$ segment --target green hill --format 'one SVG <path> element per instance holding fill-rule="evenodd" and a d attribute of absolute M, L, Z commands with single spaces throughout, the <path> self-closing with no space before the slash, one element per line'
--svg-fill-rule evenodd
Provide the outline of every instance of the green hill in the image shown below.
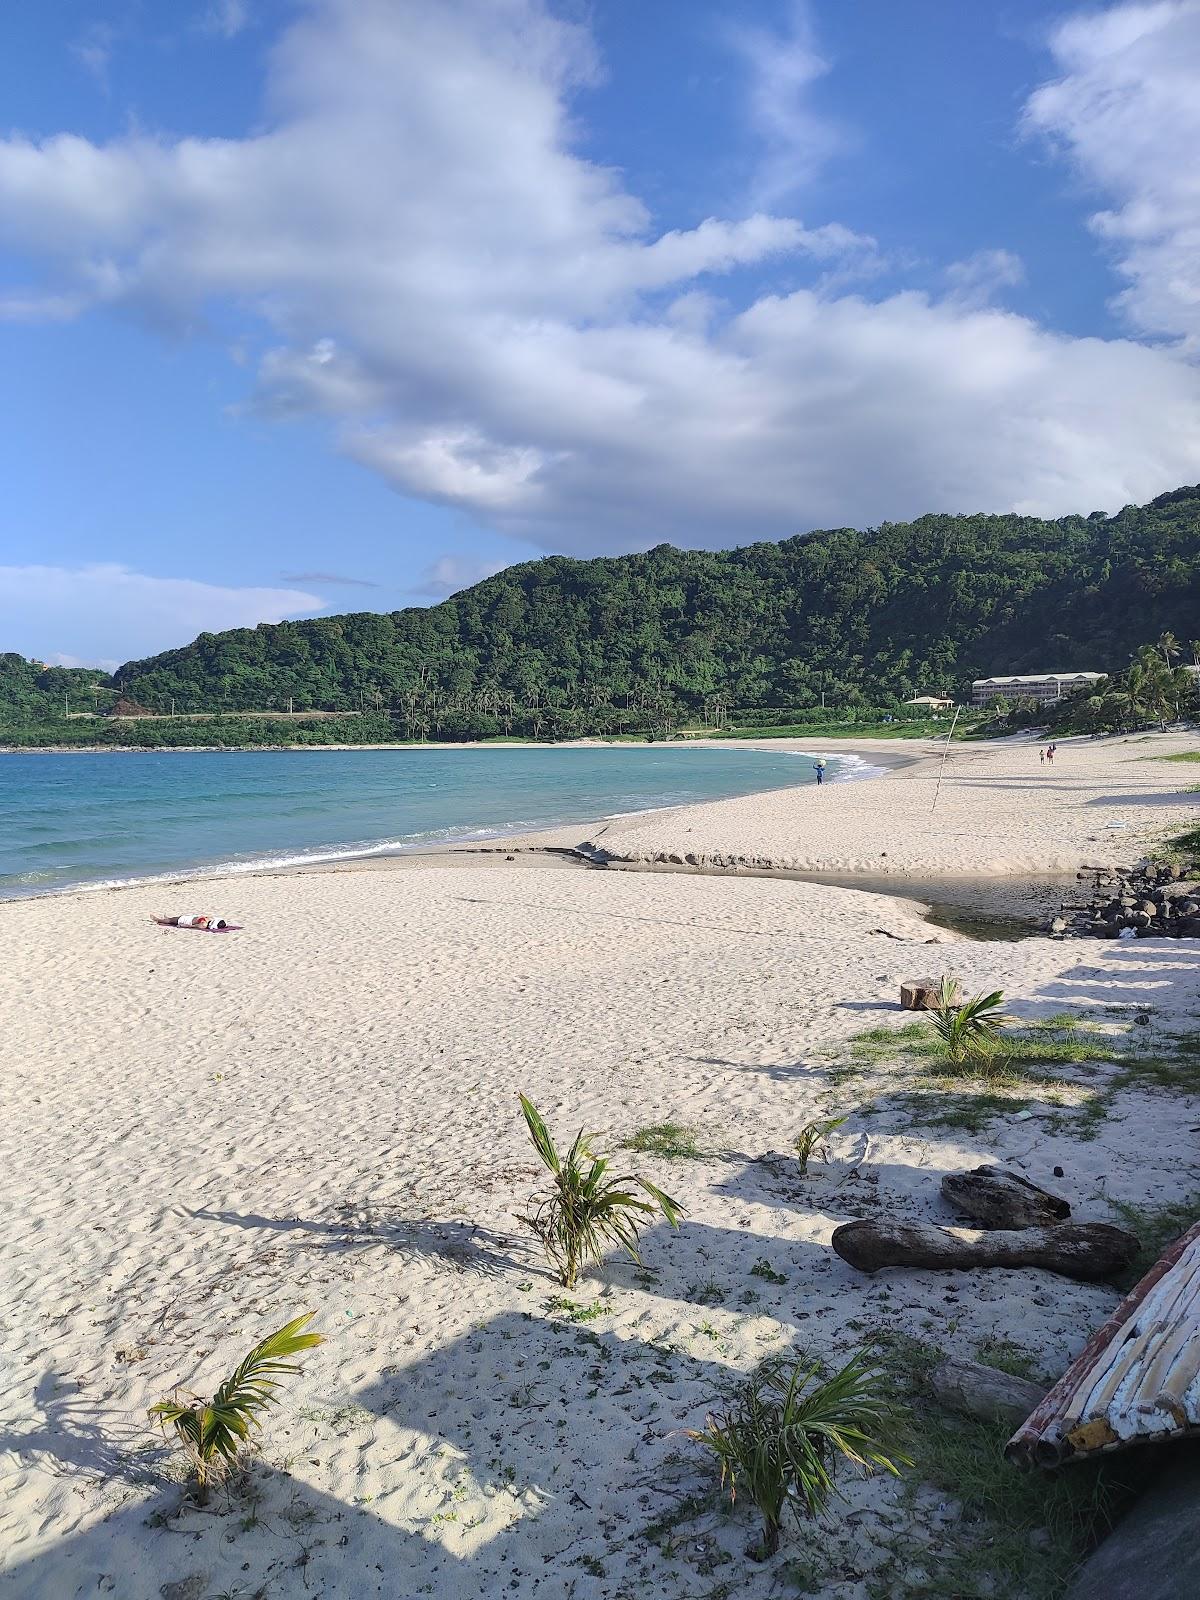
<path fill-rule="evenodd" d="M 122 666 L 110 684 L 151 710 L 210 711 L 309 709 L 391 712 L 415 732 L 528 730 L 530 715 L 564 733 L 620 724 L 616 711 L 689 715 L 721 702 L 727 707 L 755 708 L 886 705 L 922 692 L 963 693 L 974 676 L 1045 669 L 1120 670 L 1138 645 L 1169 629 L 1185 641 L 1200 632 L 1200 485 L 1160 496 L 1146 506 L 1049 521 L 1008 515 L 931 516 L 865 531 L 831 530 L 716 553 L 659 546 L 645 553 L 583 561 L 554 556 L 515 566 L 436 605 L 384 614 L 357 613 L 199 636 L 192 644 Z M 18 710 L 9 680 L 19 674 L 0 657 L 0 704 Z"/>

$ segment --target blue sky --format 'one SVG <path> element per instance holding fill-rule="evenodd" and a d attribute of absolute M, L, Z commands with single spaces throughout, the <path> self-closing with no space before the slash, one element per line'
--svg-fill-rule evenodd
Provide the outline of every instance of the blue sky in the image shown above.
<path fill-rule="evenodd" d="M 1110 511 L 1200 476 L 1198 212 L 1200 0 L 1058 9 L 1039 0 L 962 5 L 943 0 L 767 0 L 735 7 L 698 0 L 561 0 L 64 0 L 0 11 L 0 334 L 6 425 L 0 432 L 0 646 L 51 660 L 119 662 L 217 628 L 291 616 L 426 603 L 492 569 L 553 550 L 585 555 L 672 543 L 717 546 L 940 510 Z"/>

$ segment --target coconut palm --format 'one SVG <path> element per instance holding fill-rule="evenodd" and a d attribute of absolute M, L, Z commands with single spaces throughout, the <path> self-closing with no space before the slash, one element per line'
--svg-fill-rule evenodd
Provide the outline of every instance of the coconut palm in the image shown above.
<path fill-rule="evenodd" d="M 323 1342 L 323 1334 L 302 1331 L 316 1313 L 310 1312 L 297 1317 L 255 1346 L 208 1402 L 191 1395 L 185 1403 L 176 1394 L 153 1405 L 149 1411 L 164 1430 L 171 1426 L 189 1459 L 200 1503 L 207 1501 L 211 1483 L 223 1480 L 232 1470 L 252 1428 L 261 1427 L 260 1414 L 277 1401 L 275 1393 L 282 1377 L 301 1370 L 289 1357 Z"/>
<path fill-rule="evenodd" d="M 815 1383 L 820 1364 L 778 1361 L 763 1365 L 722 1412 L 708 1417 L 703 1430 L 688 1430 L 689 1436 L 712 1454 L 720 1465 L 722 1483 L 735 1503 L 740 1493 L 753 1502 L 762 1517 L 762 1544 L 749 1553 L 759 1560 L 776 1553 L 785 1514 L 816 1516 L 834 1490 L 834 1470 L 841 1459 L 868 1473 L 879 1467 L 894 1474 L 912 1462 L 893 1444 L 905 1414 L 888 1393 L 883 1376 L 866 1351 L 860 1351 L 829 1381 Z"/>
<path fill-rule="evenodd" d="M 616 1244 L 640 1265 L 639 1230 L 659 1212 L 674 1229 L 684 1211 L 683 1206 L 645 1178 L 635 1174 L 608 1177 L 609 1160 L 593 1154 L 590 1135 L 580 1130 L 565 1156 L 560 1157 L 542 1116 L 522 1093 L 519 1102 L 537 1154 L 554 1179 L 551 1192 L 538 1206 L 532 1217 L 521 1218 L 537 1235 L 564 1288 L 574 1288 L 581 1268 L 601 1260 L 606 1250 Z"/>
<path fill-rule="evenodd" d="M 1002 1029 L 1009 1020 L 1002 1010 L 1004 996 L 1002 991 L 979 994 L 965 1001 L 960 1001 L 957 980 L 943 975 L 937 1003 L 932 1016 L 932 1026 L 945 1051 L 947 1058 L 955 1065 L 981 1064 L 992 1055 Z"/>

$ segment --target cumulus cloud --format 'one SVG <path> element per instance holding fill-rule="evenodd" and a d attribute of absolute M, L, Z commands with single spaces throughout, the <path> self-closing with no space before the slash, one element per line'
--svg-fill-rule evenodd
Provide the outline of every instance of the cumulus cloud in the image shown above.
<path fill-rule="evenodd" d="M 11 293 L 23 317 L 106 304 L 188 324 L 222 301 L 257 314 L 274 334 L 252 401 L 263 415 L 323 415 L 339 448 L 403 492 L 457 508 L 546 548 L 596 553 L 661 540 L 719 544 L 936 509 L 1016 508 L 1044 514 L 1122 505 L 1197 476 L 1200 374 L 1180 351 L 1128 340 L 1069 338 L 987 302 L 1021 271 L 1002 245 L 932 278 L 937 291 L 870 296 L 848 291 L 846 274 L 873 255 L 873 242 L 834 221 L 758 211 L 663 232 L 618 174 L 579 154 L 572 95 L 597 72 L 591 38 L 535 0 L 307 0 L 271 54 L 262 122 L 240 139 L 158 138 L 136 131 L 101 146 L 74 135 L 0 141 L 0 240 L 35 264 L 36 283 Z M 1150 87 L 1165 38 L 1198 68 L 1190 22 L 1200 0 L 1115 8 L 1098 26 L 1103 48 L 1064 28 L 1054 38 L 1063 76 L 1032 99 L 1027 124 L 1064 140 L 1118 199 L 1108 234 L 1132 238 L 1138 197 L 1133 159 L 1094 153 L 1122 129 L 1102 78 L 1093 115 L 1085 80 L 1124 61 L 1121 91 L 1148 123 L 1139 144 L 1172 140 L 1170 96 Z M 824 67 L 798 8 L 779 82 L 755 114 L 790 162 L 805 139 L 805 88 Z M 1151 166 L 1152 244 L 1171 234 L 1173 253 L 1186 232 L 1187 184 Z M 758 282 L 779 268 L 789 292 L 746 298 L 747 266 Z M 765 35 L 742 34 L 740 46 L 767 73 L 772 47 Z M 1158 278 L 1153 304 L 1180 307 Z M 1153 275 L 1128 264 L 1136 288 Z"/>
<path fill-rule="evenodd" d="M 501 570 L 506 563 L 443 555 L 426 568 L 421 582 L 414 587 L 413 593 L 440 599 L 473 585 Z"/>
<path fill-rule="evenodd" d="M 1094 232 L 1109 246 L 1128 285 L 1117 302 L 1137 330 L 1186 340 L 1195 354 L 1200 338 L 1200 0 L 1154 0 L 1072 18 L 1055 30 L 1050 43 L 1063 75 L 1032 95 L 1026 111 L 1027 128 L 1059 142 L 1086 182 L 1112 202 L 1090 219 Z"/>
<path fill-rule="evenodd" d="M 177 646 L 203 632 L 278 621 L 323 610 L 326 602 L 309 592 L 287 589 L 221 586 L 189 579 L 156 577 L 110 563 L 74 568 L 46 565 L 0 566 L 0 633 L 9 648 L 58 664 L 111 666 L 119 661 Z M 47 644 L 70 643 L 71 650 L 44 654 Z"/>

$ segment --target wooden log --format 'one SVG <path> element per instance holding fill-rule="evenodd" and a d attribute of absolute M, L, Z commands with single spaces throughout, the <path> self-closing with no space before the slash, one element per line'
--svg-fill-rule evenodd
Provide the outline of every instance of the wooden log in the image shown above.
<path fill-rule="evenodd" d="M 983 1165 L 969 1172 L 945 1175 L 941 1183 L 942 1194 L 957 1209 L 967 1214 L 983 1228 L 1016 1230 L 1049 1226 L 1062 1222 L 1071 1215 L 1071 1207 L 1067 1201 L 1041 1188 L 1022 1176 L 993 1165 Z"/>
<path fill-rule="evenodd" d="M 900 1001 L 902 1008 L 910 1010 L 936 1010 L 941 1002 L 941 979 L 927 977 L 909 980 L 901 984 L 900 993 Z M 959 985 L 954 982 L 951 997 L 955 1004 L 961 1002 L 962 997 Z"/>
<path fill-rule="evenodd" d="M 1014 1426 L 1024 1421 L 1043 1399 L 1045 1386 L 972 1361 L 949 1357 L 932 1370 L 929 1376 L 930 1387 L 939 1401 L 949 1409 L 989 1421 L 998 1421 Z"/>
<path fill-rule="evenodd" d="M 1091 1335 L 1080 1354 L 1006 1446 L 1006 1457 L 1023 1465 L 1053 1465 L 1093 1451 L 1112 1448 L 1137 1439 L 1121 1440 L 1108 1425 L 1092 1426 L 1089 1433 L 1077 1427 L 1069 1439 L 1062 1423 L 1080 1410 L 1080 1397 L 1094 1382 L 1097 1366 L 1138 1316 L 1142 1307 L 1200 1238 L 1200 1221 L 1184 1233 L 1139 1281 L 1102 1326 Z"/>
<path fill-rule="evenodd" d="M 1127 1267 L 1137 1254 L 1138 1242 L 1134 1235 L 1108 1224 L 1067 1222 L 1046 1228 L 989 1232 L 869 1219 L 840 1225 L 831 1236 L 834 1251 L 851 1265 L 868 1273 L 893 1265 L 937 1270 L 958 1270 L 976 1267 L 1040 1267 L 1080 1281 L 1100 1281 Z"/>

